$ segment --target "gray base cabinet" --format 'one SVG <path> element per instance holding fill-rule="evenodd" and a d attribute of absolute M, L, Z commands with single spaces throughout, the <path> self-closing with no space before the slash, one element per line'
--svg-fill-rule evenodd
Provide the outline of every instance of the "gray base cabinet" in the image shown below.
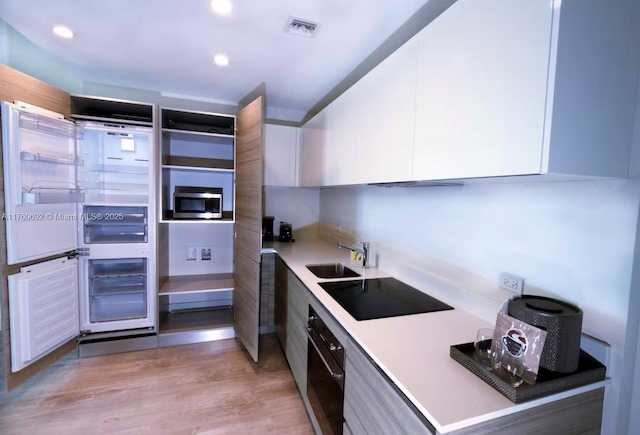
<path fill-rule="evenodd" d="M 301 394 L 306 395 L 307 357 L 307 347 L 308 343 L 307 338 L 306 329 L 308 317 L 309 293 L 307 289 L 292 272 L 288 271 L 287 282 L 287 303 L 286 342 L 285 353 L 295 379 L 299 387 Z"/>
<path fill-rule="evenodd" d="M 275 263 L 275 286 L 274 315 L 276 331 L 280 343 L 283 349 L 295 380 L 302 395 L 306 398 L 307 350 L 307 338 L 306 331 L 309 301 L 309 291 L 295 275 L 291 272 L 280 258 L 276 256 Z"/>
<path fill-rule="evenodd" d="M 344 386 L 343 433 L 348 435 L 427 434 L 441 435 L 357 344 L 353 340 L 279 257 L 275 257 L 275 311 L 274 315 L 276 331 L 316 433 L 321 433 L 306 396 L 306 389 L 308 343 L 306 330 L 309 306 L 313 308 L 344 347 L 346 356 Z M 595 390 L 498 418 L 452 432 L 447 434 L 508 434 L 519 435 L 524 433 L 555 434 L 562 435 L 572 433 L 599 434 L 601 428 L 604 388 Z"/>
<path fill-rule="evenodd" d="M 400 434 L 434 434 L 435 432 L 422 421 L 411 407 L 378 370 L 374 364 L 359 348 L 354 342 L 349 341 L 346 356 L 345 379 L 344 418 L 349 429 L 354 435 L 363 434 L 373 435 Z"/>
<path fill-rule="evenodd" d="M 274 269 L 274 324 L 279 341 L 282 347 L 286 350 L 286 330 L 287 308 L 287 281 L 288 269 L 286 265 L 280 257 L 276 255 Z"/>

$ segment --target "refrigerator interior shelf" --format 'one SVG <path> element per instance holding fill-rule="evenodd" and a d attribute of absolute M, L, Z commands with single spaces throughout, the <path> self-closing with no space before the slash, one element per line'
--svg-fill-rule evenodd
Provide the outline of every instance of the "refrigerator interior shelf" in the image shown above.
<path fill-rule="evenodd" d="M 22 160 L 29 161 L 34 161 L 75 166 L 83 166 L 85 161 L 75 158 L 70 158 L 31 152 L 26 151 L 22 151 L 20 154 Z"/>
<path fill-rule="evenodd" d="M 83 139 L 83 131 L 70 123 L 64 123 L 59 120 L 50 118 L 37 114 L 25 112 L 21 112 L 19 116 L 20 116 L 19 126 L 27 130 L 37 131 L 41 133 L 58 137 L 68 138 Z"/>
<path fill-rule="evenodd" d="M 147 225 L 146 221 L 127 221 L 125 216 L 125 219 L 121 220 L 85 220 L 84 226 L 95 226 L 106 227 L 125 226 L 138 227 Z"/>
<path fill-rule="evenodd" d="M 60 189 L 59 191 L 55 191 L 55 189 L 51 189 L 51 191 L 45 192 L 22 192 L 22 204 L 45 204 L 68 203 L 79 203 L 84 201 L 85 194 L 83 192 L 76 190 Z"/>
<path fill-rule="evenodd" d="M 116 173 L 121 174 L 140 175 L 147 176 L 149 172 L 148 167 L 127 166 L 123 165 L 121 166 L 105 166 L 101 169 L 93 169 L 86 172 L 93 173 Z"/>
<path fill-rule="evenodd" d="M 90 296 L 103 295 L 108 295 L 131 294 L 147 293 L 146 284 L 142 282 L 138 284 L 115 285 L 111 285 L 107 288 L 95 290 Z"/>
<path fill-rule="evenodd" d="M 139 183 L 116 183 L 102 182 L 100 186 L 96 187 L 88 187 L 87 190 L 110 191 L 125 191 L 146 192 L 149 190 L 149 186 L 147 182 Z"/>

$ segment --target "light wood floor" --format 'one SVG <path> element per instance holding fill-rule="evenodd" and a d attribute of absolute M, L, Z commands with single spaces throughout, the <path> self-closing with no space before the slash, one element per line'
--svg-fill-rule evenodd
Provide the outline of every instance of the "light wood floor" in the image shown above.
<path fill-rule="evenodd" d="M 235 340 L 230 340 L 80 359 L 68 356 L 0 400 L 0 434 L 151 434 L 313 434 L 312 429 L 296 387 L 275 335 L 261 336 L 260 362 L 255 365 Z"/>

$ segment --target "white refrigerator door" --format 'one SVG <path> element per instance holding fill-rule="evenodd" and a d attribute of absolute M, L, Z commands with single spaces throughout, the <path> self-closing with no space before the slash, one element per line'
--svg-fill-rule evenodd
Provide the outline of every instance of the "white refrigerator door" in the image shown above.
<path fill-rule="evenodd" d="M 82 201 L 83 195 L 77 190 L 77 165 L 82 163 L 76 157 L 76 130 L 74 124 L 68 121 L 44 115 L 11 103 L 2 102 L 2 138 L 5 192 L 5 222 L 7 233 L 7 264 L 17 264 L 77 249 L 77 216 L 76 203 Z"/>
<path fill-rule="evenodd" d="M 20 273 L 8 276 L 9 288 L 11 354 L 11 371 L 16 372 L 38 360 L 79 334 L 78 301 L 78 260 L 57 259 L 22 268 Z"/>

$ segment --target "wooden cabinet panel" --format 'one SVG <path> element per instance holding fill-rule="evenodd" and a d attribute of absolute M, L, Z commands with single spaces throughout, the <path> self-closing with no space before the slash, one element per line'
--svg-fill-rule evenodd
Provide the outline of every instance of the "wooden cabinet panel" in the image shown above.
<path fill-rule="evenodd" d="M 306 395 L 306 385 L 308 341 L 306 331 L 308 313 L 309 297 L 309 291 L 298 279 L 291 271 L 288 271 L 287 286 L 287 303 L 286 346 L 286 356 L 291 368 L 301 394 Z"/>
<path fill-rule="evenodd" d="M 260 283 L 262 195 L 262 163 L 263 101 L 263 97 L 258 97 L 240 110 L 237 117 L 236 156 L 236 206 L 235 211 L 236 221 L 234 227 L 236 238 L 234 245 L 234 277 L 236 284 L 234 292 L 234 329 L 254 361 L 258 361 L 260 300 Z"/>
<path fill-rule="evenodd" d="M 0 100 L 12 102 L 17 100 L 59 113 L 63 114 L 68 120 L 71 116 L 71 101 L 70 94 L 57 88 L 0 63 Z"/>
<path fill-rule="evenodd" d="M 368 357 L 364 355 L 357 345 L 353 341 L 349 341 L 346 351 L 344 417 L 353 434 L 417 434 L 436 433 L 432 428 L 428 428 L 415 412 L 377 369 Z"/>
<path fill-rule="evenodd" d="M 236 226 L 258 234 L 261 234 L 263 165 L 262 161 L 263 101 L 262 96 L 258 98 L 240 110 L 237 116 L 236 161 L 236 205 L 235 210 Z M 260 246 L 258 246 L 257 255 L 259 256 Z M 254 260 L 260 262 L 259 258 Z"/>
<path fill-rule="evenodd" d="M 234 328 L 236 333 L 247 350 L 254 360 L 258 361 L 259 325 L 259 287 L 260 271 L 259 264 L 240 253 L 236 253 L 234 260 L 235 265 L 234 276 L 235 285 L 233 295 L 234 317 Z"/>
<path fill-rule="evenodd" d="M 274 290 L 275 294 L 274 313 L 274 321 L 277 335 L 280 343 L 284 350 L 286 351 L 286 334 L 287 327 L 286 323 L 287 319 L 287 280 L 288 268 L 279 256 L 276 256 L 275 263 L 275 286 Z"/>
<path fill-rule="evenodd" d="M 420 32 L 413 173 L 414 180 L 443 179 L 530 174 L 540 173 L 541 167 L 553 9 L 548 2 L 519 0 L 510 1 L 490 0 L 479 2 L 472 0 L 459 0 Z"/>
<path fill-rule="evenodd" d="M 519 412 L 514 414 L 501 417 L 463 429 L 451 432 L 449 434 L 461 435 L 496 434 L 507 435 L 534 434 L 556 435 L 573 434 L 587 434 L 596 435 L 601 433 L 602 414 L 604 395 L 604 388 L 596 390 Z"/>

